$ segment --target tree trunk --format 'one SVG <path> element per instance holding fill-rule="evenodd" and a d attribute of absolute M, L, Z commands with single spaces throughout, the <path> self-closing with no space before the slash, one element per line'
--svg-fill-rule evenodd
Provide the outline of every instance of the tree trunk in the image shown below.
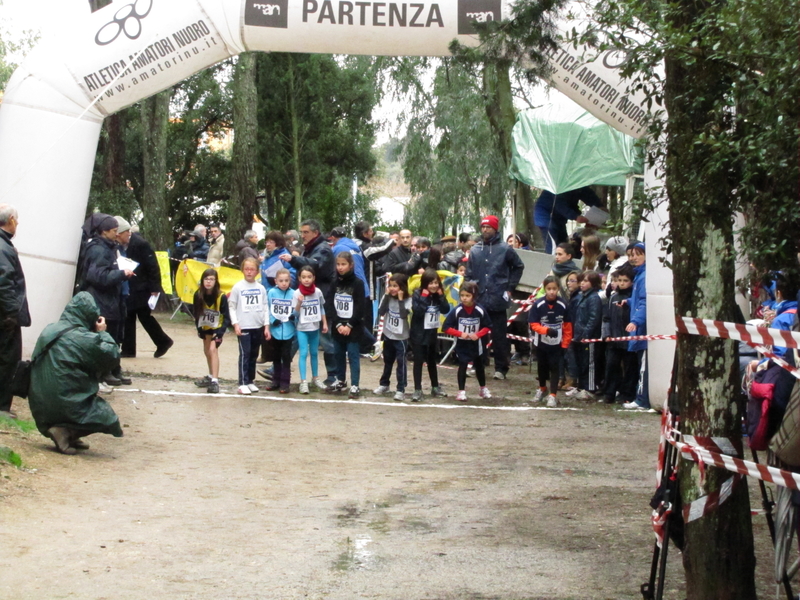
<path fill-rule="evenodd" d="M 256 53 L 248 52 L 239 55 L 235 70 L 233 83 L 234 129 L 234 141 L 232 151 L 232 191 L 228 206 L 228 217 L 225 255 L 231 253 L 235 244 L 242 239 L 244 233 L 252 227 L 253 216 L 256 211 L 256 189 L 257 121 L 256 64 Z"/>
<path fill-rule="evenodd" d="M 141 206 L 143 214 L 142 234 L 156 249 L 165 249 L 171 247 L 173 241 L 166 195 L 166 164 L 167 132 L 171 94 L 171 90 L 166 90 L 141 102 L 141 110 L 144 181 Z"/>
<path fill-rule="evenodd" d="M 302 173 L 300 163 L 300 149 L 301 145 L 300 124 L 300 117 L 297 112 L 296 103 L 296 95 L 294 65 L 294 59 L 292 55 L 288 53 L 289 103 L 289 111 L 292 127 L 291 135 L 292 155 L 292 167 L 294 198 L 294 210 L 296 226 L 299 229 L 302 218 L 302 201 L 303 197 L 302 182 Z"/>
<path fill-rule="evenodd" d="M 713 144 L 697 142 L 700 136 L 724 130 L 724 124 L 715 121 L 720 112 L 711 108 L 728 90 L 724 63 L 703 59 L 702 42 L 695 57 L 677 53 L 668 54 L 666 60 L 665 102 L 668 110 L 666 172 L 673 256 L 675 308 L 678 315 L 732 321 L 734 317 L 734 295 L 735 273 L 731 200 L 726 166 L 716 159 Z M 756 597 L 754 577 L 755 562 L 747 484 L 740 482 L 726 501 L 709 514 L 686 525 L 683 557 L 688 600 L 750 600 Z M 741 415 L 736 402 L 738 391 L 738 365 L 734 341 L 680 334 L 677 345 L 678 361 L 677 387 L 682 430 L 686 435 L 726 437 L 741 449 Z M 679 476 L 683 505 L 718 490 L 733 474 L 722 469 L 707 467 L 704 482 L 695 463 L 681 459 Z M 702 38 L 699 32 L 700 23 L 706 26 L 716 10 L 713 1 L 679 0 L 683 8 L 670 12 L 675 25 Z"/>

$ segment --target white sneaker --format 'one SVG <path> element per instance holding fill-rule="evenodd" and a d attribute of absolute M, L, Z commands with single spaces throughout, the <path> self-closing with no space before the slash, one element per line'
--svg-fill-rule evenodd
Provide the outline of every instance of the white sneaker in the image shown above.
<path fill-rule="evenodd" d="M 583 390 L 575 395 L 575 399 L 583 401 L 593 401 L 596 399 L 595 395 L 587 390 Z"/>
<path fill-rule="evenodd" d="M 504 380 L 507 378 L 505 374 L 501 372 L 497 371 L 495 371 L 493 377 L 493 379 L 498 380 Z"/>
<path fill-rule="evenodd" d="M 581 392 L 581 391 L 583 391 L 578 388 L 573 388 L 565 392 L 565 395 L 569 397 L 575 396 Z"/>
<path fill-rule="evenodd" d="M 397 391 L 394 395 L 393 400 L 401 402 L 405 400 L 405 393 L 402 391 Z"/>
<path fill-rule="evenodd" d="M 250 391 L 250 392 L 255 393 L 259 391 L 259 389 L 255 384 L 251 383 L 247 386 Z"/>
<path fill-rule="evenodd" d="M 474 377 L 476 376 L 476 372 L 475 369 L 471 368 L 468 368 L 466 372 L 466 375 L 469 377 Z"/>
<path fill-rule="evenodd" d="M 622 409 L 629 410 L 648 411 L 649 409 L 640 405 L 635 401 L 630 401 L 632 402 L 625 403 L 622 405 Z"/>
<path fill-rule="evenodd" d="M 456 399 L 457 401 L 466 402 L 467 400 L 467 396 L 465 390 L 459 390 L 456 395 Z"/>
<path fill-rule="evenodd" d="M 382 395 L 388 392 L 390 388 L 387 386 L 380 385 L 372 391 L 376 395 Z"/>
<path fill-rule="evenodd" d="M 559 403 L 555 395 L 551 394 L 550 394 L 547 399 L 547 407 L 552 408 L 558 407 Z"/>
<path fill-rule="evenodd" d="M 491 399 L 491 394 L 488 388 L 488 387 L 483 386 L 485 387 L 481 387 L 479 393 L 479 397 L 483 399 Z"/>
<path fill-rule="evenodd" d="M 98 393 L 101 394 L 110 394 L 114 391 L 113 387 L 108 385 L 101 381 L 98 385 L 99 385 Z"/>
<path fill-rule="evenodd" d="M 540 389 L 538 389 L 535 394 L 532 400 L 532 402 L 537 403 L 541 401 L 544 395 L 544 391 Z"/>
<path fill-rule="evenodd" d="M 327 386 L 325 384 L 321 378 L 319 377 L 314 377 L 313 380 L 314 385 L 318 388 L 322 390 L 325 390 Z"/>
<path fill-rule="evenodd" d="M 251 395 L 251 391 L 248 385 L 240 385 L 238 389 L 238 393 L 240 394 L 247 395 Z"/>
<path fill-rule="evenodd" d="M 302 394 L 309 394 L 309 386 L 307 382 L 302 380 L 299 386 L 299 393 Z"/>

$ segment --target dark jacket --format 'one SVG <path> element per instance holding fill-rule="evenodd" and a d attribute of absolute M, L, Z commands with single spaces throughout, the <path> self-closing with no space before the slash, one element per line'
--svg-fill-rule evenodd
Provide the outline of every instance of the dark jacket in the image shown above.
<path fill-rule="evenodd" d="M 416 262 L 410 263 L 414 255 L 412 253 L 410 249 L 402 246 L 396 246 L 386 257 L 383 262 L 382 269 L 384 273 L 401 273 L 410 276 L 417 272 L 418 267 Z"/>
<path fill-rule="evenodd" d="M 246 240 L 242 239 L 237 242 L 234 248 L 235 263 L 240 266 L 245 258 L 252 258 L 259 259 L 259 254 L 255 246 Z"/>
<path fill-rule="evenodd" d="M 205 262 L 207 258 L 210 247 L 207 241 L 203 238 L 191 243 L 190 253 L 190 257 L 196 260 Z"/>
<path fill-rule="evenodd" d="M 471 249 L 467 264 L 466 281 L 476 281 L 479 291 L 477 303 L 489 312 L 505 311 L 508 307 L 508 302 L 503 296 L 506 291 L 510 297 L 520 280 L 525 267 L 515 250 L 502 241 L 499 235 L 495 235 L 488 243 L 482 240 Z"/>
<path fill-rule="evenodd" d="M 290 262 L 297 272 L 305 265 L 311 265 L 315 270 L 315 285 L 320 289 L 327 300 L 336 277 L 334 257 L 330 246 L 326 240 L 320 235 L 307 244 L 304 249 L 303 255 L 299 257 L 292 257 Z"/>
<path fill-rule="evenodd" d="M 412 344 L 423 345 L 428 346 L 437 342 L 439 328 L 425 329 L 425 319 L 427 311 L 430 310 L 444 316 L 448 314 L 451 308 L 444 294 L 429 295 L 423 296 L 421 288 L 417 288 L 412 295 L 412 313 L 410 329 L 410 340 Z M 437 317 L 437 323 L 441 322 Z"/>
<path fill-rule="evenodd" d="M 394 240 L 391 238 L 377 242 L 372 241 L 365 238 L 361 238 L 355 242 L 359 243 L 365 262 L 365 269 L 369 285 L 370 298 L 375 299 L 376 277 L 383 274 L 382 268 L 382 264 L 385 258 L 394 246 Z"/>
<path fill-rule="evenodd" d="M 134 271 L 136 277 L 130 278 L 130 294 L 127 298 L 127 308 L 134 310 L 141 309 L 146 307 L 151 294 L 162 292 L 160 267 L 150 244 L 138 233 L 132 233 L 125 255 L 130 259 L 140 264 Z"/>
<path fill-rule="evenodd" d="M 85 434 L 100 432 L 122 437 L 123 433 L 117 415 L 106 401 L 96 396 L 98 389 L 98 373 L 110 372 L 119 365 L 119 349 L 113 338 L 106 332 L 94 332 L 94 325 L 100 313 L 91 295 L 82 291 L 72 298 L 57 323 L 48 325 L 39 337 L 32 356 L 35 360 L 32 368 L 29 398 L 30 408 L 38 429 L 45 436 L 49 427 L 58 426 L 67 427 Z M 61 332 L 75 326 L 60 337 L 45 355 L 37 359 L 44 347 Z"/>
<path fill-rule="evenodd" d="M 357 342 L 361 340 L 365 330 L 363 324 L 364 305 L 366 301 L 364 284 L 352 270 L 343 276 L 338 274 L 335 287 L 326 297 L 326 312 L 329 328 L 333 336 L 339 339 L 348 338 L 348 341 Z M 337 327 L 340 323 L 349 326 L 352 330 L 349 336 L 342 336 L 338 334 Z M 352 312 L 351 316 L 340 316 L 340 309 L 344 300 Z"/>
<path fill-rule="evenodd" d="M 462 262 L 466 255 L 461 249 L 457 249 L 445 254 L 438 266 L 438 270 L 446 270 L 455 273 L 458 267 Z"/>
<path fill-rule="evenodd" d="M 576 299 L 573 326 L 574 341 L 579 342 L 584 339 L 596 339 L 600 337 L 602 321 L 602 301 L 599 296 L 597 290 L 591 289 L 587 291 L 579 293 Z"/>
<path fill-rule="evenodd" d="M 95 237 L 90 240 L 86 247 L 80 290 L 89 292 L 94 299 L 101 314 L 108 320 L 119 321 L 125 317 L 122 307 L 122 284 L 126 279 L 125 273 L 117 267 L 117 243 L 102 237 Z"/>
<path fill-rule="evenodd" d="M 607 308 L 604 315 L 603 337 L 626 337 L 630 335 L 625 328 L 630 322 L 630 299 L 633 288 L 629 288 L 625 290 L 617 290 L 613 292 L 607 304 Z M 622 341 L 620 342 L 609 342 L 609 347 L 627 350 L 628 342 Z"/>
<path fill-rule="evenodd" d="M 0 229 L 0 328 L 4 324 L 16 327 L 27 327 L 31 325 L 31 320 L 28 305 L 25 279 L 17 251 L 12 242 L 12 236 L 4 230 Z"/>

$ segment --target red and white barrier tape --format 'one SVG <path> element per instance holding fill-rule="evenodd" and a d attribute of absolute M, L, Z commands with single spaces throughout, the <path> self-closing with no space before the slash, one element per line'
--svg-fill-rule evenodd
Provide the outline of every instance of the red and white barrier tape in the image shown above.
<path fill-rule="evenodd" d="M 652 340 L 674 340 L 677 336 L 674 334 L 670 335 L 651 335 L 629 336 L 609 338 L 586 339 L 578 340 L 582 343 L 610 342 L 625 341 Z"/>
<path fill-rule="evenodd" d="M 800 332 L 794 332 L 734 323 L 686 317 L 676 317 L 677 330 L 681 333 L 736 340 L 756 345 L 779 346 L 793 348 L 800 348 Z"/>

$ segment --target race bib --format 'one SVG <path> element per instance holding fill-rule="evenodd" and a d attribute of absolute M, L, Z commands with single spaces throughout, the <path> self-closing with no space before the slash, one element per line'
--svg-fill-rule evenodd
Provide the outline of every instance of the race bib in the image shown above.
<path fill-rule="evenodd" d="M 385 329 L 390 333 L 397 335 L 399 335 L 403 333 L 402 321 L 399 312 L 389 311 L 386 316 L 385 323 Z"/>
<path fill-rule="evenodd" d="M 241 308 L 245 313 L 258 312 L 258 313 L 263 312 L 263 308 L 261 304 L 261 297 L 262 299 L 261 291 L 256 289 L 244 290 L 241 294 Z"/>
<path fill-rule="evenodd" d="M 305 299 L 302 304 L 300 310 L 300 323 L 309 324 L 318 322 L 322 320 L 321 308 L 319 299 Z"/>
<path fill-rule="evenodd" d="M 334 299 L 336 312 L 339 317 L 345 319 L 353 318 L 353 312 L 354 304 L 352 295 L 342 294 L 336 293 Z"/>
<path fill-rule="evenodd" d="M 424 329 L 429 330 L 434 329 L 438 329 L 440 325 L 440 312 L 438 308 L 439 307 L 431 306 L 426 309 L 424 317 Z"/>
<path fill-rule="evenodd" d="M 284 322 L 288 321 L 292 311 L 292 301 L 289 299 L 281 299 L 273 298 L 271 301 L 271 313 L 274 319 Z"/>
<path fill-rule="evenodd" d="M 472 334 L 476 334 L 479 330 L 480 322 L 479 318 L 472 317 L 470 318 L 463 318 L 459 319 L 459 325 L 458 330 L 463 333 Z"/>
<path fill-rule="evenodd" d="M 560 344 L 562 340 L 562 331 L 561 324 L 557 324 L 553 325 L 547 324 L 548 327 L 555 329 L 557 329 L 557 337 L 551 337 L 546 334 L 539 336 L 539 342 L 546 345 L 550 345 L 554 346 Z"/>
<path fill-rule="evenodd" d="M 218 329 L 220 326 L 220 321 L 221 313 L 218 311 L 207 309 L 206 308 L 198 321 L 198 325 L 202 328 L 214 329 Z"/>

